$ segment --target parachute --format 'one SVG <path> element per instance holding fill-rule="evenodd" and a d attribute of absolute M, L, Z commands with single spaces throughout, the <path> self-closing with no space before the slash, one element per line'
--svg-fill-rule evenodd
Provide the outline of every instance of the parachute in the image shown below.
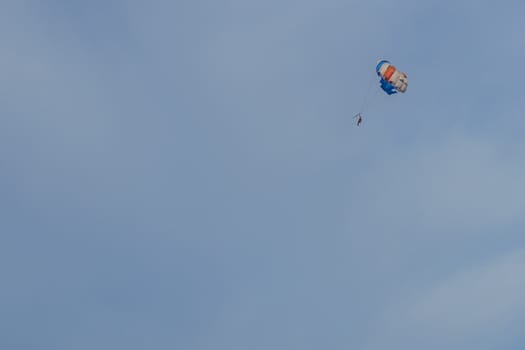
<path fill-rule="evenodd" d="M 387 60 L 382 59 L 377 62 L 376 68 L 376 72 L 380 79 L 380 88 L 389 95 L 395 94 L 399 92 L 404 93 L 407 89 L 408 85 L 408 81 L 406 73 L 400 71 Z M 363 113 L 370 102 L 369 97 L 371 91 L 370 90 L 364 97 L 361 108 L 354 118 L 357 118 L 357 127 L 361 124 L 363 118 L 362 117 Z M 369 91 L 376 79 L 372 77 L 370 82 Z M 376 90 L 378 93 L 380 90 Z"/>
<path fill-rule="evenodd" d="M 387 60 L 379 60 L 376 67 L 376 72 L 380 78 L 380 87 L 389 95 L 396 94 L 394 93 L 400 92 L 404 93 L 406 91 L 408 84 L 407 75 L 403 72 L 400 71 Z"/>

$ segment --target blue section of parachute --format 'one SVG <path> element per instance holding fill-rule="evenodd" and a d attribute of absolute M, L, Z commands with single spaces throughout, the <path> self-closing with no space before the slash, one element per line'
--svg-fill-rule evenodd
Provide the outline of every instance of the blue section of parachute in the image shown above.
<path fill-rule="evenodd" d="M 376 73 L 377 73 L 379 77 L 380 75 L 380 70 L 382 66 L 383 65 L 391 62 L 387 61 L 388 60 L 380 60 L 377 64 L 376 69 Z"/>
<path fill-rule="evenodd" d="M 397 91 L 394 85 L 393 85 L 387 81 L 385 79 L 381 78 L 380 83 L 380 87 L 389 95 L 391 95 L 397 93 Z"/>

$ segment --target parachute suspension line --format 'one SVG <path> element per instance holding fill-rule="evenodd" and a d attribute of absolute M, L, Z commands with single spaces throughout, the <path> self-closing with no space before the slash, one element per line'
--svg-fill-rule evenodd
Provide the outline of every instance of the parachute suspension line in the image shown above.
<path fill-rule="evenodd" d="M 376 79 L 374 77 L 370 79 L 370 80 L 362 102 L 361 107 L 358 114 L 362 114 L 365 111 L 369 104 L 370 100 L 370 96 L 372 91 L 373 85 Z"/>
<path fill-rule="evenodd" d="M 366 110 L 368 110 L 370 106 L 374 104 L 378 97 L 381 96 L 381 90 L 375 86 L 374 86 L 372 91 L 369 94 L 369 98 L 367 99 L 367 103 L 364 108 Z"/>

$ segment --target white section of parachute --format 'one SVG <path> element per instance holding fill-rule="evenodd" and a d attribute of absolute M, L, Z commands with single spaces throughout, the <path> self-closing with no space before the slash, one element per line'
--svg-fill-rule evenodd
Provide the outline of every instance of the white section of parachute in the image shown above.
<path fill-rule="evenodd" d="M 384 75 L 386 72 L 386 71 L 391 65 L 392 64 L 386 62 L 382 64 L 380 68 L 379 72 L 382 77 L 384 77 Z"/>
<path fill-rule="evenodd" d="M 393 73 L 393 74 L 391 78 L 391 83 L 395 86 L 398 91 L 404 93 L 406 90 L 408 86 L 408 82 L 406 74 L 397 70 Z"/>

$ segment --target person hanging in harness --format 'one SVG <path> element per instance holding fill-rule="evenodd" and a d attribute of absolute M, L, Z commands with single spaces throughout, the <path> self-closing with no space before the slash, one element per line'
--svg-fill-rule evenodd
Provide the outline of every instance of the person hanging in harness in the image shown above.
<path fill-rule="evenodd" d="M 359 127 L 362 122 L 362 117 L 361 113 L 358 113 L 358 114 L 354 116 L 354 119 L 358 118 L 357 119 L 357 123 L 356 123 L 358 127 Z"/>

